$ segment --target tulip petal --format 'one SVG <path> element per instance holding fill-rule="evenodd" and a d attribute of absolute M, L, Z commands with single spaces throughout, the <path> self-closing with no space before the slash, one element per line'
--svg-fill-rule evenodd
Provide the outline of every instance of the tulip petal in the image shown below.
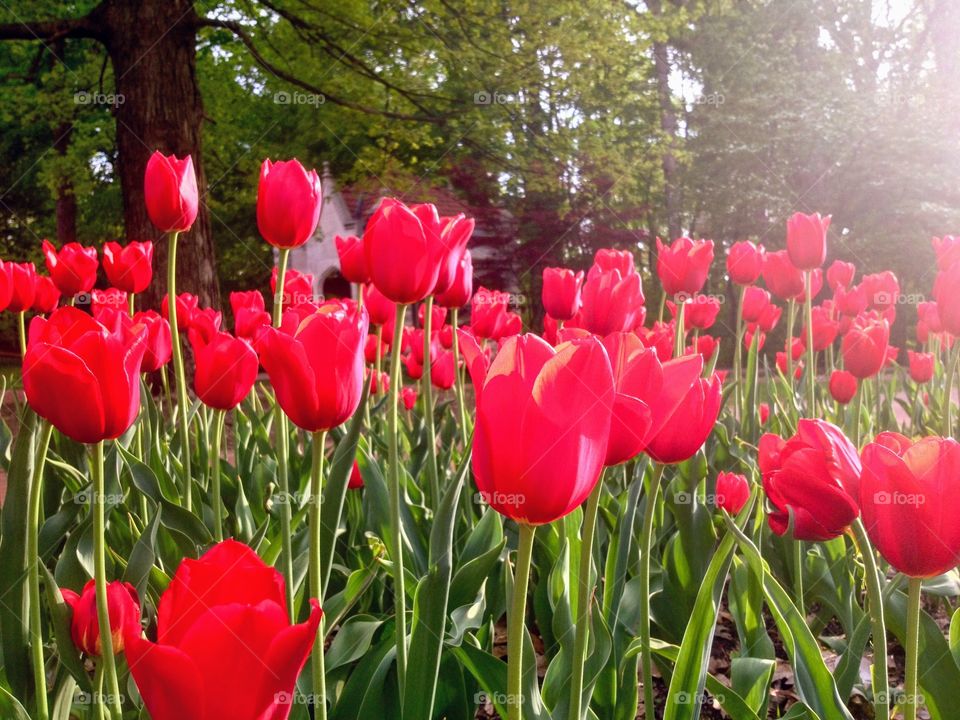
<path fill-rule="evenodd" d="M 37 414 L 53 423 L 59 430 L 72 439 L 82 443 L 97 443 L 104 438 L 105 412 L 98 379 L 82 358 L 65 348 L 44 343 L 34 343 L 27 351 L 23 365 L 23 380 L 25 393 L 28 401 Z"/>
<path fill-rule="evenodd" d="M 210 699 L 202 689 L 200 669 L 188 655 L 176 647 L 154 643 L 140 637 L 136 632 L 125 637 L 126 659 L 131 673 L 152 720 L 212 720 L 221 715 L 208 715 L 207 709 Z"/>

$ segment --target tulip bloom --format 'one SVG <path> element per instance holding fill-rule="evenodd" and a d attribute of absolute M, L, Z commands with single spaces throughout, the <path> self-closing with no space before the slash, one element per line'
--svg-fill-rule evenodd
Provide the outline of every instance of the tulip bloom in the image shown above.
<path fill-rule="evenodd" d="M 822 306 L 818 306 L 811 309 L 812 319 L 812 329 L 813 347 L 815 351 L 819 352 L 824 350 L 833 344 L 839 332 L 839 322 L 833 318 L 830 311 Z M 807 337 L 807 329 L 805 325 L 800 335 L 805 338 Z"/>
<path fill-rule="evenodd" d="M 771 412 L 770 407 L 768 403 L 763 402 L 759 404 L 758 409 L 759 417 L 760 421 L 760 425 L 765 425 L 769 417 Z"/>
<path fill-rule="evenodd" d="M 152 277 L 153 242 L 131 242 L 123 248 L 117 242 L 108 242 L 103 245 L 103 266 L 108 279 L 111 285 L 132 294 L 141 293 L 149 287 Z"/>
<path fill-rule="evenodd" d="M 344 237 L 337 235 L 334 239 L 338 255 L 341 275 L 350 283 L 363 284 L 369 282 L 369 278 L 362 238 L 351 236 Z"/>
<path fill-rule="evenodd" d="M 199 196 L 194 167 L 190 156 L 180 159 L 174 155 L 166 156 L 156 150 L 148 160 L 144 180 L 145 203 L 150 220 L 161 232 L 185 232 L 191 228 L 198 214 Z"/>
<path fill-rule="evenodd" d="M 930 577 L 939 575 L 960 564 L 960 523 L 957 519 L 956 508 L 960 499 L 960 485 L 955 481 L 960 474 L 960 444 L 951 438 L 928 437 L 915 442 L 894 433 L 882 433 L 874 442 L 867 445 L 862 452 L 863 471 L 861 480 L 860 497 L 864 523 L 871 541 L 885 559 L 897 570 L 911 577 Z"/>
<path fill-rule="evenodd" d="M 651 421 L 651 411 L 644 399 L 657 396 L 662 388 L 663 372 L 655 350 L 645 348 L 640 340 L 634 333 L 620 333 L 609 334 L 602 342 L 610 358 L 614 377 L 615 392 L 610 429 L 610 436 L 604 465 L 614 467 L 631 459 L 644 450 Z"/>
<path fill-rule="evenodd" d="M 794 517 L 794 537 L 799 540 L 824 541 L 840 536 L 859 515 L 858 501 L 861 464 L 855 447 L 836 425 L 820 420 L 800 419 L 796 435 L 786 440 L 772 434 L 766 434 L 760 438 L 758 458 L 765 492 L 773 507 L 768 519 L 771 528 L 777 535 L 783 535 L 788 531 L 790 510 Z"/>
<path fill-rule="evenodd" d="M 718 417 L 722 401 L 722 389 L 720 380 L 715 374 L 709 378 L 700 378 L 703 367 L 703 358 L 698 354 L 685 356 L 667 362 L 662 365 L 662 384 L 659 392 L 645 399 L 651 410 L 652 418 L 646 444 L 646 452 L 654 460 L 663 464 L 671 464 L 684 461 L 696 454 L 712 431 Z"/>
<path fill-rule="evenodd" d="M 791 261 L 786 250 L 774 252 L 769 252 L 765 255 L 763 271 L 763 279 L 771 293 L 782 300 L 794 299 L 803 294 L 805 289 L 803 274 Z"/>
<path fill-rule="evenodd" d="M 271 323 L 270 315 L 266 312 L 264 299 L 262 293 L 257 290 L 240 292 L 230 292 L 230 299 L 231 308 L 234 316 L 234 325 L 235 335 L 255 344 L 262 329 Z"/>
<path fill-rule="evenodd" d="M 826 238 L 832 216 L 821 217 L 820 213 L 806 214 L 797 212 L 788 219 L 787 226 L 787 251 L 792 264 L 799 270 L 811 270 L 822 266 L 826 257 Z"/>
<path fill-rule="evenodd" d="M 713 240 L 695 240 L 685 237 L 677 238 L 671 245 L 666 245 L 657 237 L 657 273 L 666 295 L 673 296 L 681 294 L 692 295 L 701 291 L 708 275 L 714 256 Z"/>
<path fill-rule="evenodd" d="M 434 386 L 441 390 L 448 390 L 453 387 L 455 379 L 455 373 L 456 369 L 454 361 L 453 353 L 449 351 L 444 351 L 439 353 L 438 357 L 431 366 L 431 381 Z"/>
<path fill-rule="evenodd" d="M 65 603 L 72 609 L 71 628 L 71 636 L 74 644 L 79 651 L 89 656 L 100 656 L 102 651 L 99 629 L 95 592 L 95 582 L 92 578 L 85 585 L 80 595 L 68 589 L 60 589 Z M 112 648 L 115 655 L 124 651 L 124 638 L 129 635 L 140 633 L 140 606 L 136 589 L 130 583 L 116 581 L 107 583 L 107 602 L 112 641 Z"/>
<path fill-rule="evenodd" d="M 145 348 L 145 352 L 141 366 L 141 372 L 153 372 L 158 370 L 170 361 L 172 354 L 172 341 L 169 323 L 152 309 L 134 314 L 133 324 L 143 326 L 143 333 Z"/>
<path fill-rule="evenodd" d="M 283 310 L 303 303 L 312 303 L 315 299 L 313 274 L 303 273 L 288 267 L 284 277 L 283 297 L 281 303 Z M 278 275 L 278 268 L 274 266 L 271 276 L 270 285 L 272 297 L 276 298 Z"/>
<path fill-rule="evenodd" d="M 176 317 L 178 325 L 178 332 L 183 333 L 187 332 L 190 328 L 194 317 L 199 311 L 199 298 L 193 294 L 187 293 L 180 293 L 176 299 Z M 164 319 L 169 319 L 168 296 L 165 295 L 161 303 L 161 314 Z"/>
<path fill-rule="evenodd" d="M 438 277 L 432 294 L 441 294 L 447 292 L 456 280 L 461 261 L 466 251 L 466 246 L 470 239 L 474 230 L 475 222 L 472 218 L 466 218 L 462 213 L 456 216 L 441 219 L 442 229 L 439 236 L 440 252 L 440 260 Z"/>
<path fill-rule="evenodd" d="M 930 241 L 935 253 L 937 266 L 939 270 L 947 270 L 960 259 L 960 236 L 950 236 L 948 235 L 941 238 L 933 237 Z"/>
<path fill-rule="evenodd" d="M 543 271 L 542 301 L 545 312 L 556 320 L 570 320 L 580 308 L 581 302 L 581 287 L 584 276 L 583 271 L 578 272 L 565 268 L 547 267 Z"/>
<path fill-rule="evenodd" d="M 355 460 L 353 464 L 350 476 L 348 482 L 348 489 L 355 490 L 364 488 L 364 483 L 358 462 Z"/>
<path fill-rule="evenodd" d="M 717 508 L 725 510 L 732 515 L 737 515 L 746 503 L 750 495 L 750 484 L 744 475 L 727 472 L 720 472 L 717 476 L 715 490 L 715 504 Z"/>
<path fill-rule="evenodd" d="M 418 302 L 434 291 L 440 271 L 440 266 L 445 257 L 439 238 L 439 219 L 433 206 L 423 206 L 419 214 L 396 199 L 385 198 L 367 224 L 363 239 L 367 265 L 372 282 L 380 292 L 393 302 L 407 304 Z"/>
<path fill-rule="evenodd" d="M 416 403 L 417 397 L 417 392 L 415 388 L 407 386 L 401 389 L 400 396 L 406 410 L 412 410 Z"/>
<path fill-rule="evenodd" d="M 591 337 L 562 344 L 555 350 L 534 334 L 508 338 L 484 376 L 481 363 L 472 361 L 464 349 L 476 391 L 477 408 L 472 465 L 480 495 L 497 511 L 521 523 L 538 526 L 564 516 L 580 505 L 594 488 L 603 466 L 609 438 L 614 391 L 614 380 L 608 356 L 599 341 Z"/>
<path fill-rule="evenodd" d="M 273 162 L 267 158 L 261 165 L 257 198 L 257 222 L 260 233 L 269 244 L 280 249 L 289 249 L 303 245 L 314 233 L 318 224 L 322 205 L 322 189 L 321 182 L 315 170 L 307 171 L 297 159 Z"/>
<path fill-rule="evenodd" d="M 741 315 L 743 320 L 748 323 L 758 323 L 771 304 L 770 294 L 765 290 L 756 286 L 748 286 L 744 291 L 741 309 Z"/>
<path fill-rule="evenodd" d="M 141 334 L 122 324 L 111 332 L 89 315 L 68 305 L 57 310 L 49 318 L 35 317 L 30 324 L 29 343 L 23 362 L 23 384 L 27 399 L 37 414 L 51 422 L 62 433 L 81 443 L 94 443 L 118 437 L 127 430 L 137 417 L 140 405 L 139 371 L 146 347 Z"/>
<path fill-rule="evenodd" d="M 636 272 L 633 255 L 629 250 L 618 250 L 611 248 L 603 248 L 596 251 L 594 258 L 594 263 L 600 270 L 605 272 L 613 270 L 617 270 L 624 276 Z"/>
<path fill-rule="evenodd" d="M 55 284 L 62 294 L 71 297 L 79 293 L 89 292 L 94 287 L 98 266 L 97 251 L 96 247 L 84 247 L 75 242 L 68 243 L 58 252 L 54 245 L 47 240 L 43 240 L 42 247 L 47 269 Z"/>
<path fill-rule="evenodd" d="M 283 577 L 265 563 L 248 547 L 231 539 L 214 546 L 198 560 L 184 559 L 158 605 L 157 642 L 141 638 L 139 631 L 129 633 L 125 639 L 128 665 L 152 720 L 206 720 L 229 717 L 238 720 L 278 719 L 287 717 L 296 680 L 308 657 L 323 613 L 314 599 L 306 622 L 292 626 L 288 618 Z"/>
<path fill-rule="evenodd" d="M 47 314 L 53 312 L 58 306 L 61 294 L 59 290 L 51 278 L 46 276 L 37 276 L 35 292 L 32 308 L 37 312 Z"/>
<path fill-rule="evenodd" d="M 507 308 L 511 297 L 509 293 L 489 290 L 481 286 L 474 295 L 471 301 L 471 326 L 475 335 L 481 338 L 498 339 L 504 335 L 508 321 Z"/>
<path fill-rule="evenodd" d="M 929 382 L 933 378 L 935 363 L 935 359 L 933 353 L 925 353 L 908 351 L 909 369 L 910 376 L 916 383 L 921 384 Z"/>
<path fill-rule="evenodd" d="M 11 262 L 5 264 L 5 269 L 11 279 L 11 295 L 6 309 L 12 312 L 24 312 L 30 309 L 33 305 L 37 289 L 38 276 L 33 263 L 15 263 Z"/>
<path fill-rule="evenodd" d="M 277 401 L 288 417 L 299 427 L 312 433 L 338 427 L 353 414 L 359 404 L 364 381 L 364 359 L 363 350 L 369 323 L 366 311 L 358 308 L 352 301 L 329 301 L 315 308 L 293 327 L 287 323 L 279 330 L 272 328 L 266 330 L 259 345 L 260 359 L 276 392 Z"/>
<path fill-rule="evenodd" d="M 645 317 L 644 298 L 640 275 L 634 271 L 631 259 L 630 272 L 624 276 L 618 268 L 604 269 L 599 263 L 591 267 L 582 291 L 582 306 L 579 316 L 579 324 L 587 330 L 600 336 L 604 336 L 614 332 L 628 331 L 642 325 Z"/>
<path fill-rule="evenodd" d="M 683 305 L 685 325 L 688 329 L 695 329 L 706 330 L 713 326 L 721 307 L 720 302 L 715 296 L 697 295 Z"/>
<path fill-rule="evenodd" d="M 730 248 L 727 257 L 727 272 L 732 282 L 744 286 L 749 286 L 756 282 L 762 271 L 765 252 L 763 245 L 755 245 L 752 241 L 745 240 L 734 243 Z"/>
<path fill-rule="evenodd" d="M 373 285 L 364 285 L 363 294 L 364 304 L 369 314 L 370 323 L 383 327 L 389 326 L 392 330 L 396 316 L 396 304 L 387 298 Z M 388 334 L 389 338 L 385 338 L 385 342 L 390 342 L 392 338 L 392 331 Z"/>
<path fill-rule="evenodd" d="M 855 264 L 839 260 L 835 260 L 828 269 L 826 275 L 827 282 L 830 289 L 836 293 L 837 287 L 848 288 L 852 284 L 856 270 Z"/>
<path fill-rule="evenodd" d="M 841 351 L 845 369 L 859 379 L 869 378 L 879 373 L 885 363 L 889 339 L 889 325 L 887 320 L 873 316 L 863 315 L 856 319 L 842 340 Z"/>
<path fill-rule="evenodd" d="M 453 282 L 445 291 L 435 296 L 435 304 L 450 309 L 458 309 L 469 303 L 473 292 L 473 272 L 472 257 L 469 250 L 465 250 L 457 267 Z"/>
<path fill-rule="evenodd" d="M 848 404 L 855 396 L 858 389 L 858 380 L 854 375 L 845 370 L 834 370 L 829 381 L 829 391 L 834 400 L 843 405 Z"/>
<path fill-rule="evenodd" d="M 190 331 L 189 337 L 193 348 L 195 361 L 194 389 L 199 399 L 207 406 L 220 410 L 232 410 L 249 394 L 256 379 L 259 367 L 257 355 L 247 341 L 224 332 L 216 332 L 208 338 L 195 326 Z"/>

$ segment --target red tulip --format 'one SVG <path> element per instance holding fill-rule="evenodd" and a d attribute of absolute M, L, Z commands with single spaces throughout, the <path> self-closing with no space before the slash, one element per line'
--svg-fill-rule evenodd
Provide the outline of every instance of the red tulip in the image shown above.
<path fill-rule="evenodd" d="M 315 170 L 307 171 L 297 159 L 273 162 L 267 158 L 261 165 L 257 197 L 257 222 L 260 233 L 270 245 L 284 250 L 301 246 L 314 234 L 319 220 L 322 204 L 322 189 L 321 182 Z"/>
<path fill-rule="evenodd" d="M 442 228 L 439 236 L 440 252 L 440 261 L 438 277 L 432 294 L 442 294 L 448 291 L 456 280 L 460 265 L 466 251 L 466 246 L 470 239 L 474 230 L 475 222 L 472 218 L 466 218 L 462 213 L 453 217 L 440 219 Z"/>
<path fill-rule="evenodd" d="M 839 537 L 859 515 L 858 499 L 861 465 L 856 449 L 839 428 L 822 420 L 800 419 L 796 435 L 786 440 L 772 434 L 762 435 L 759 445 L 759 462 L 765 492 L 773 507 L 769 517 L 769 525 L 777 535 L 784 535 L 788 530 L 791 510 L 794 518 L 794 537 L 799 540 L 824 541 Z"/>
<path fill-rule="evenodd" d="M 869 308 L 882 310 L 897 306 L 900 294 L 900 286 L 895 274 L 890 271 L 871 274 L 863 276 L 861 283 L 867 295 Z"/>
<path fill-rule="evenodd" d="M 960 263 L 955 263 L 948 268 L 938 273 L 935 281 L 933 291 L 937 306 L 939 317 L 944 330 L 955 336 L 960 336 Z"/>
<path fill-rule="evenodd" d="M 341 275 L 350 283 L 363 284 L 369 282 L 369 278 L 362 238 L 354 236 L 344 236 L 337 235 L 334 239 L 338 255 Z"/>
<path fill-rule="evenodd" d="M 412 410 L 416 403 L 417 397 L 417 392 L 415 388 L 407 386 L 403 388 L 400 393 L 401 399 L 406 410 Z"/>
<path fill-rule="evenodd" d="M 158 605 L 157 642 L 141 638 L 139 630 L 126 635 L 126 660 L 152 720 L 211 720 L 228 717 L 234 720 L 282 720 L 288 716 L 296 680 L 309 654 L 323 613 L 314 599 L 306 622 L 292 626 L 288 618 L 283 577 L 243 544 L 229 539 L 214 546 L 198 560 L 184 559 Z"/>
<path fill-rule="evenodd" d="M 832 397 L 840 404 L 845 405 L 849 403 L 854 397 L 858 389 L 858 380 L 854 375 L 845 370 L 834 370 L 831 375 L 829 382 L 829 390 Z"/>
<path fill-rule="evenodd" d="M 439 219 L 433 206 L 409 207 L 396 199 L 385 198 L 367 224 L 363 239 L 367 265 L 373 283 L 381 293 L 394 302 L 408 304 L 421 301 L 434 290 L 440 271 L 440 266 L 445 257 L 440 239 Z"/>
<path fill-rule="evenodd" d="M 931 243 L 936 255 L 936 261 L 938 269 L 942 271 L 948 269 L 960 259 L 960 236 L 952 236 L 948 235 L 941 238 L 933 237 Z"/>
<path fill-rule="evenodd" d="M 629 331 L 642 324 L 645 317 L 644 298 L 640 275 L 633 270 L 624 276 L 618 268 L 605 269 L 596 263 L 589 271 L 582 290 L 582 305 L 579 316 L 579 324 L 590 332 L 603 336 L 616 332 Z"/>
<path fill-rule="evenodd" d="M 960 564 L 960 523 L 955 510 L 960 500 L 960 484 L 956 480 L 960 473 L 960 444 L 951 438 L 928 437 L 913 443 L 905 437 L 886 432 L 864 448 L 862 455 L 863 469 L 860 492 L 860 501 L 867 533 L 874 545 L 893 568 L 911 577 L 930 577 L 939 575 Z"/>
<path fill-rule="evenodd" d="M 4 269 L 9 275 L 11 283 L 11 295 L 6 309 L 12 312 L 23 312 L 29 310 L 33 306 L 37 288 L 38 276 L 33 263 L 21 263 L 7 262 Z"/>
<path fill-rule="evenodd" d="M 221 410 L 230 410 L 238 406 L 249 393 L 255 382 L 259 367 L 257 355 L 247 341 L 219 331 L 207 338 L 196 326 L 190 329 L 189 338 L 193 349 L 195 361 L 194 388 L 198 398 L 207 406 Z"/>
<path fill-rule="evenodd" d="M 785 250 L 774 252 L 766 252 L 763 269 L 763 279 L 772 294 L 782 300 L 794 299 L 804 293 L 804 279 L 801 271 L 794 266 Z"/>
<path fill-rule="evenodd" d="M 716 297 L 704 295 L 696 295 L 684 304 L 684 317 L 686 329 L 696 329 L 705 330 L 713 326 L 721 307 L 721 303 Z"/>
<path fill-rule="evenodd" d="M 511 297 L 509 293 L 489 290 L 481 286 L 473 296 L 471 303 L 471 326 L 476 337 L 495 339 L 503 337 L 508 322 L 507 309 Z"/>
<path fill-rule="evenodd" d="M 377 335 L 372 333 L 368 335 L 364 345 L 364 358 L 366 363 L 371 364 L 375 364 L 378 357 L 384 358 L 389 348 Z"/>
<path fill-rule="evenodd" d="M 140 242 L 133 241 L 122 248 L 117 242 L 108 242 L 103 245 L 103 266 L 110 284 L 132 294 L 140 293 L 147 289 L 151 283 L 153 271 L 152 267 L 153 251 L 153 245 L 152 241 Z"/>
<path fill-rule="evenodd" d="M 319 306 L 294 328 L 268 329 L 264 334 L 259 346 L 261 361 L 274 387 L 278 403 L 295 425 L 310 432 L 328 430 L 341 424 L 353 414 L 359 404 L 363 388 L 364 370 L 363 346 L 368 330 L 368 315 L 351 301 L 329 301 Z"/>
<path fill-rule="evenodd" d="M 432 333 L 438 333 L 446 320 L 447 314 L 447 308 L 434 305 L 431 314 L 431 329 Z M 421 304 L 417 310 L 417 318 L 421 327 L 425 327 L 426 304 Z"/>
<path fill-rule="evenodd" d="M 793 265 L 800 270 L 811 270 L 822 266 L 826 257 L 826 238 L 832 216 L 821 217 L 820 213 L 806 214 L 797 212 L 788 219 L 787 226 L 787 248 L 790 259 Z"/>
<path fill-rule="evenodd" d="M 449 351 L 442 351 L 438 356 L 431 366 L 431 381 L 434 386 L 441 390 L 448 390 L 454 386 L 456 366 L 455 368 L 453 353 Z"/>
<path fill-rule="evenodd" d="M 59 290 L 51 278 L 46 276 L 37 276 L 35 292 L 32 308 L 36 312 L 48 314 L 54 311 L 58 306 L 61 294 Z"/>
<path fill-rule="evenodd" d="M 759 404 L 758 409 L 759 417 L 761 426 L 766 424 L 770 414 L 770 407 L 768 403 L 763 402 Z"/>
<path fill-rule="evenodd" d="M 770 294 L 765 290 L 756 286 L 750 286 L 745 289 L 741 306 L 741 315 L 744 321 L 748 323 L 757 323 L 771 304 Z"/>
<path fill-rule="evenodd" d="M 597 250 L 594 256 L 594 265 L 598 267 L 602 272 L 608 272 L 614 270 L 618 270 L 623 277 L 636 272 L 633 254 L 628 250 L 618 250 L 611 248 L 603 248 Z"/>
<path fill-rule="evenodd" d="M 284 283 L 282 303 L 282 308 L 286 309 L 304 303 L 313 303 L 315 299 L 314 286 L 314 278 L 312 274 L 304 273 L 288 268 L 284 276 Z M 275 266 L 272 271 L 270 283 L 271 295 L 275 299 L 277 291 L 278 268 Z"/>
<path fill-rule="evenodd" d="M 458 309 L 469 303 L 473 292 L 473 268 L 470 250 L 465 250 L 458 264 L 452 284 L 443 292 L 435 295 L 435 303 L 440 306 L 452 309 Z"/>
<path fill-rule="evenodd" d="M 850 288 L 838 287 L 834 293 L 834 304 L 840 314 L 845 316 L 854 317 L 860 314 L 866 310 L 869 305 L 866 286 L 862 284 Z"/>
<path fill-rule="evenodd" d="M 935 359 L 933 353 L 927 353 L 908 351 L 909 367 L 909 372 L 911 377 L 916 383 L 923 384 L 928 382 L 933 378 L 935 363 Z"/>
<path fill-rule="evenodd" d="M 497 511 L 520 522 L 536 525 L 550 522 L 571 512 L 585 500 L 599 479 L 607 447 L 614 396 L 614 380 L 609 359 L 600 342 L 591 337 L 562 344 L 555 350 L 534 334 L 508 338 L 484 376 L 481 363 L 471 361 L 464 336 L 460 337 L 476 391 L 476 420 L 472 465 L 480 495 Z"/>
<path fill-rule="evenodd" d="M 749 499 L 751 490 L 749 482 L 744 475 L 730 472 L 721 472 L 717 474 L 715 494 L 715 504 L 718 509 L 722 509 L 732 515 L 737 515 Z"/>
<path fill-rule="evenodd" d="M 64 434 L 80 443 L 93 443 L 118 437 L 130 427 L 139 412 L 140 402 L 139 370 L 145 347 L 142 334 L 123 324 L 111 331 L 80 310 L 67 306 L 57 310 L 49 318 L 35 317 L 30 324 L 29 343 L 23 362 L 23 384 L 27 399 L 37 414 L 49 421 Z"/>
<path fill-rule="evenodd" d="M 789 365 L 788 365 L 786 352 L 777 352 L 775 356 L 775 363 L 779 371 L 785 376 L 787 376 L 789 372 Z M 801 377 L 803 369 L 803 362 L 798 362 L 795 357 L 793 364 L 794 374 L 794 379 L 798 379 Z"/>
<path fill-rule="evenodd" d="M 831 290 L 835 292 L 839 287 L 846 288 L 850 287 L 855 276 L 856 268 L 854 264 L 839 260 L 835 260 L 828 269 L 826 275 L 828 285 Z"/>
<path fill-rule="evenodd" d="M 102 652 L 96 601 L 95 581 L 91 579 L 85 585 L 80 594 L 67 589 L 61 589 L 62 598 L 72 611 L 71 626 L 71 636 L 74 644 L 79 651 L 89 656 L 100 656 Z M 140 632 L 140 605 L 136 589 L 129 583 L 117 581 L 107 583 L 107 602 L 111 633 L 113 654 L 118 654 L 124 651 L 124 636 Z"/>
<path fill-rule="evenodd" d="M 178 332 L 183 333 L 188 331 L 195 315 L 199 312 L 199 298 L 189 293 L 182 293 L 177 296 L 176 303 L 176 310 L 178 326 Z M 164 319 L 169 319 L 168 297 L 165 293 L 161 303 L 161 314 Z"/>
<path fill-rule="evenodd" d="M 762 271 L 765 252 L 763 245 L 755 245 L 752 241 L 745 240 L 734 243 L 730 248 L 727 257 L 727 271 L 731 281 L 739 285 L 750 286 L 758 279 Z"/>
<path fill-rule="evenodd" d="M 146 166 L 144 182 L 145 202 L 151 222 L 162 232 L 185 232 L 191 228 L 198 214 L 199 196 L 194 168 L 191 156 L 181 159 L 173 155 L 165 156 L 156 150 L 150 157 Z"/>
<path fill-rule="evenodd" d="M 833 318 L 830 311 L 822 306 L 817 306 L 812 308 L 811 314 L 812 314 L 813 347 L 815 351 L 820 352 L 832 345 L 838 334 L 839 330 L 839 322 Z M 806 325 L 800 334 L 804 338 L 808 338 Z"/>
<path fill-rule="evenodd" d="M 143 334 L 145 346 L 145 352 L 141 367 L 141 372 L 153 372 L 160 369 L 170 361 L 172 353 L 172 343 L 170 327 L 168 322 L 152 309 L 134 314 L 133 324 L 145 327 Z"/>
<path fill-rule="evenodd" d="M 363 300 L 369 314 L 371 324 L 391 328 L 391 332 L 386 334 L 384 341 L 388 343 L 392 340 L 392 334 L 396 313 L 396 304 L 388 299 L 371 283 L 363 287 Z"/>
<path fill-rule="evenodd" d="M 699 354 L 702 358 L 705 365 L 709 364 L 710 361 L 718 351 L 720 343 L 719 339 L 709 335 L 701 335 L 692 341 L 686 350 L 686 354 Z M 722 371 L 717 371 L 718 375 Z"/>
<path fill-rule="evenodd" d="M 717 377 L 700 378 L 704 362 L 700 355 L 688 355 L 662 364 L 663 381 L 658 393 L 643 398 L 651 409 L 652 419 L 646 442 L 646 453 L 657 462 L 668 464 L 681 462 L 695 455 L 705 442 L 715 424 L 721 405 L 721 385 Z"/>
<path fill-rule="evenodd" d="M 583 271 L 577 272 L 566 268 L 548 267 L 543 270 L 542 302 L 546 313 L 557 320 L 570 320 L 581 307 L 581 287 L 584 276 Z"/>
<path fill-rule="evenodd" d="M 745 331 L 744 336 L 744 348 L 749 351 L 752 347 L 755 336 L 757 339 L 757 352 L 762 351 L 766 340 L 766 333 L 756 325 L 749 325 Z"/>
<path fill-rule="evenodd" d="M 869 378 L 879 373 L 885 363 L 890 331 L 888 321 L 874 316 L 862 315 L 855 320 L 841 341 L 841 350 L 845 369 L 860 379 Z"/>
<path fill-rule="evenodd" d="M 656 349 L 658 358 L 662 362 L 669 359 L 673 356 L 674 348 L 674 324 L 671 322 L 664 322 L 656 321 L 651 328 L 639 327 L 635 330 L 636 333 L 643 343 L 645 347 Z"/>
<path fill-rule="evenodd" d="M 609 443 L 606 450 L 605 465 L 614 466 L 628 461 L 644 450 L 651 421 L 651 411 L 644 399 L 660 395 L 663 379 L 663 372 L 655 350 L 645 348 L 638 337 L 634 333 L 621 332 L 609 335 L 602 341 L 612 364 L 615 393 L 612 409 Z"/>
<path fill-rule="evenodd" d="M 389 374 L 385 372 L 377 373 L 371 369 L 368 374 L 370 379 L 370 394 L 372 395 L 387 394 L 390 386 Z"/>
<path fill-rule="evenodd" d="M 701 291 L 708 275 L 714 256 L 713 240 L 694 240 L 682 236 L 668 246 L 657 237 L 657 273 L 663 287 L 664 292 L 667 296 L 692 295 Z"/>
<path fill-rule="evenodd" d="M 271 323 L 270 315 L 265 311 L 265 303 L 262 293 L 258 290 L 230 292 L 230 303 L 234 318 L 234 328 L 236 336 L 254 343 L 257 339 L 262 329 Z"/>
<path fill-rule="evenodd" d="M 350 476 L 348 482 L 348 489 L 355 490 L 364 488 L 364 483 L 358 462 L 355 460 L 353 464 Z"/>
<path fill-rule="evenodd" d="M 47 240 L 43 240 L 42 248 L 48 272 L 62 294 L 71 297 L 79 293 L 89 292 L 94 286 L 99 265 L 97 257 L 97 249 L 93 247 L 84 247 L 75 242 L 68 243 L 58 252 L 54 245 Z"/>

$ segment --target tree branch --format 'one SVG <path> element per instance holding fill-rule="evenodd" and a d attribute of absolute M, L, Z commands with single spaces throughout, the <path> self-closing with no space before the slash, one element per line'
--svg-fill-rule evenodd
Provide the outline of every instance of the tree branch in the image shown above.
<path fill-rule="evenodd" d="M 66 38 L 84 38 L 101 39 L 96 26 L 88 15 L 80 18 L 69 18 L 41 21 L 16 22 L 0 24 L 0 40 L 17 40 L 51 42 Z"/>

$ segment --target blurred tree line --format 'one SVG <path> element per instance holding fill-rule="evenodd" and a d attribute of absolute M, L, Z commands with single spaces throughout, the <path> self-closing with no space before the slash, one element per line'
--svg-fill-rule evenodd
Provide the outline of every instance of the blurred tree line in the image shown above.
<path fill-rule="evenodd" d="M 541 269 L 558 263 L 586 266 L 595 248 L 612 245 L 634 250 L 649 277 L 652 238 L 688 234 L 715 239 L 718 259 L 709 291 L 727 294 L 722 248 L 745 236 L 781 248 L 786 216 L 795 211 L 833 213 L 831 256 L 855 261 L 864 273 L 892 267 L 909 294 L 928 293 L 933 279 L 929 236 L 960 232 L 960 44 L 960 4 L 949 0 L 469 0 L 370 0 L 87 1 L 19 0 L 0 8 L 0 256 L 37 258 L 43 236 L 99 244 L 106 239 L 156 237 L 142 210 L 142 167 L 153 148 L 199 156 L 206 209 L 185 247 L 184 286 L 211 300 L 221 291 L 266 284 L 272 260 L 255 224 L 256 177 L 261 159 L 297 157 L 310 167 L 328 160 L 339 183 L 415 197 L 423 187 L 450 186 L 475 208 L 508 209 L 515 221 L 515 238 L 502 255 L 531 297 L 538 297 Z M 649 282 L 648 305 L 658 301 L 656 282 Z M 904 305 L 900 314 L 913 322 L 913 307 Z"/>

